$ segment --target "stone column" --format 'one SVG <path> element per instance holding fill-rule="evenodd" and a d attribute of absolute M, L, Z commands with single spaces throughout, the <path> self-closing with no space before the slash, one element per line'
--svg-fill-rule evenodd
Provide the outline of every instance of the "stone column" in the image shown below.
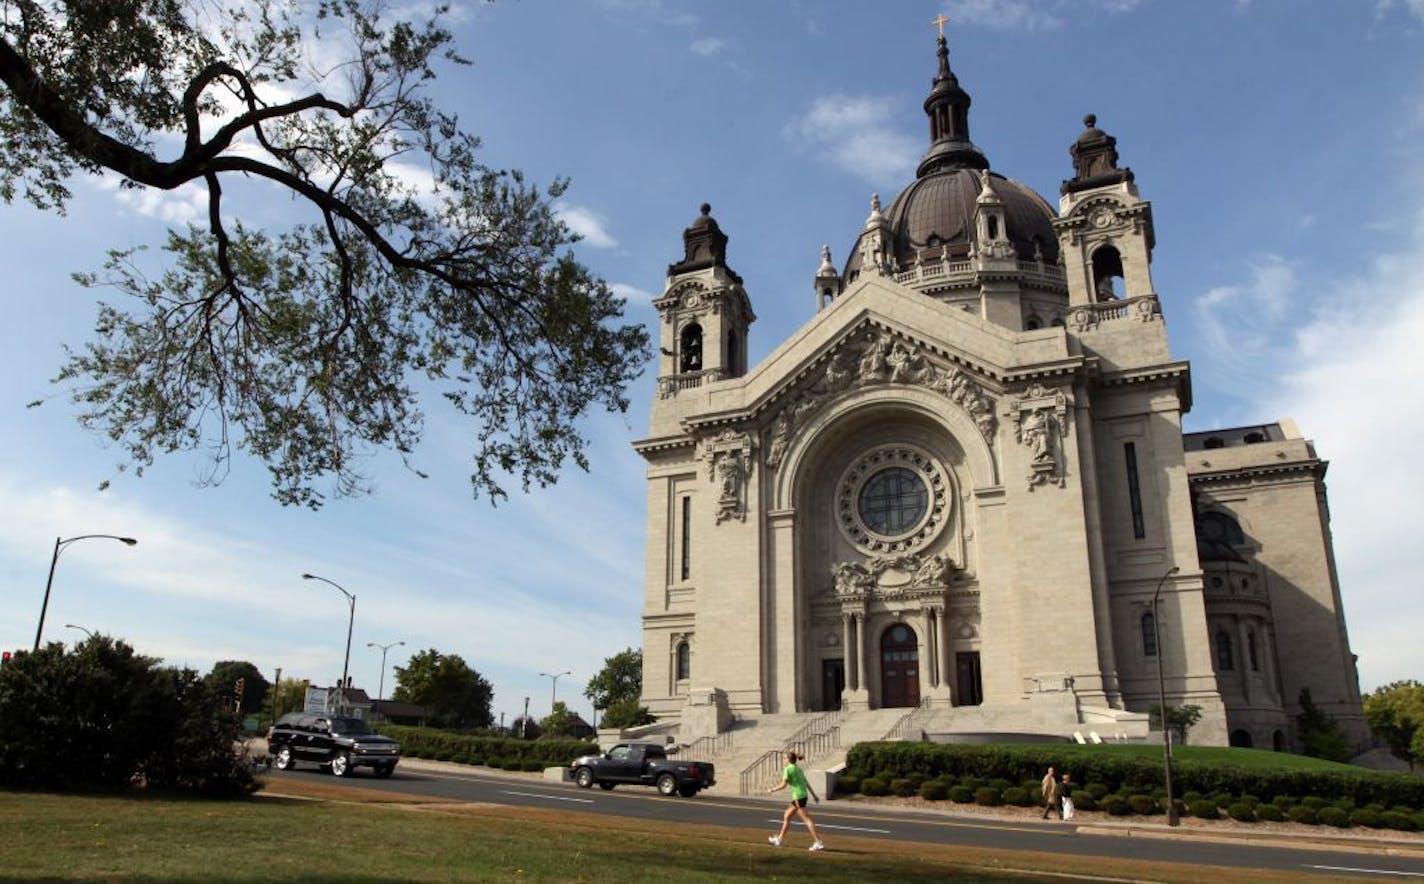
<path fill-rule="evenodd" d="M 1252 701 L 1254 675 L 1251 668 L 1250 643 L 1248 638 L 1249 632 L 1245 619 L 1237 617 L 1237 628 L 1239 639 L 1239 649 L 1238 659 L 1242 676 L 1241 681 L 1244 701 L 1249 705 Z M 1258 661 L 1261 649 L 1257 648 Z"/>
<path fill-rule="evenodd" d="M 938 687 L 940 683 L 938 645 L 939 647 L 939 623 L 936 609 L 932 606 L 926 606 L 924 612 L 926 627 L 926 648 L 928 683 L 931 689 Z"/>
<path fill-rule="evenodd" d="M 855 663 L 854 628 L 853 615 L 848 612 L 842 612 L 842 645 L 844 649 L 844 664 L 846 679 L 846 688 L 853 690 L 858 687 L 858 681 L 854 669 Z"/>

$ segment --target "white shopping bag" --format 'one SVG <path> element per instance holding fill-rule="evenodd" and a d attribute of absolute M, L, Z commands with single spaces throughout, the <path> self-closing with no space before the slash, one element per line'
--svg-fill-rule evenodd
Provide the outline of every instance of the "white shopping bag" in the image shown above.
<path fill-rule="evenodd" d="M 1074 806 L 1071 799 L 1065 796 L 1062 800 L 1062 819 L 1067 820 L 1072 819 L 1074 815 Z"/>

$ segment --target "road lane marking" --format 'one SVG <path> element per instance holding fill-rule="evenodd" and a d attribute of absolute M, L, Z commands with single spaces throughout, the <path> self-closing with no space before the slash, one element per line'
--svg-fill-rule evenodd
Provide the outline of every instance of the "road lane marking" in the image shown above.
<path fill-rule="evenodd" d="M 838 825 L 822 822 L 817 822 L 817 829 L 832 829 L 836 830 L 858 832 L 880 834 L 891 834 L 891 830 L 886 829 L 848 826 Z M 766 821 L 771 824 L 780 824 L 781 818 L 774 818 Z M 805 826 L 798 820 L 793 820 L 793 825 L 798 826 Z"/>
<path fill-rule="evenodd" d="M 1305 868 L 1327 871 L 1346 872 L 1353 873 L 1415 877 L 1424 877 L 1424 873 L 1416 872 L 1365 868 L 1332 866 L 1328 865 L 1304 865 Z"/>
<path fill-rule="evenodd" d="M 563 797 L 537 793 L 532 793 L 509 790 L 500 790 L 501 794 L 568 802 L 590 804 L 595 802 L 591 799 Z"/>

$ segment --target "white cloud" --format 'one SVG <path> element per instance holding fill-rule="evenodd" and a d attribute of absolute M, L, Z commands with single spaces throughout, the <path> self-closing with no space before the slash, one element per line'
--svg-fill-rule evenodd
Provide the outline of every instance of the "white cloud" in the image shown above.
<path fill-rule="evenodd" d="M 1329 461 L 1330 513 L 1343 598 L 1354 651 L 1358 654 L 1362 688 L 1366 690 L 1395 679 L 1418 677 L 1424 670 L 1424 652 L 1417 640 L 1419 617 L 1406 615 L 1401 605 L 1418 584 L 1417 526 L 1424 522 L 1424 501 L 1416 463 L 1424 440 L 1424 414 L 1410 392 L 1408 368 L 1422 363 L 1418 348 L 1424 332 L 1424 214 L 1419 215 L 1414 243 L 1399 253 L 1378 256 L 1353 277 L 1314 281 L 1312 291 L 1296 291 L 1298 274 L 1277 257 L 1253 267 L 1251 282 L 1207 293 L 1228 317 L 1223 325 L 1247 326 L 1245 336 L 1237 336 L 1237 361 L 1295 367 L 1283 376 L 1239 384 L 1237 389 L 1261 418 L 1294 417 L 1305 436 L 1315 441 L 1319 455 Z M 1275 337 L 1262 334 L 1272 323 L 1250 309 L 1256 297 L 1275 318 Z"/>
<path fill-rule="evenodd" d="M 924 146 L 921 140 L 892 126 L 903 103 L 891 97 L 834 95 L 817 98 L 804 114 L 784 127 L 783 135 L 799 149 L 809 151 L 843 170 L 859 176 L 874 184 L 892 183 L 909 177 Z"/>
<path fill-rule="evenodd" d="M 609 287 L 615 295 L 627 301 L 629 305 L 635 305 L 650 306 L 652 302 L 657 296 L 651 292 L 623 283 L 614 282 L 609 283 Z"/>
<path fill-rule="evenodd" d="M 572 231 L 580 236 L 585 244 L 594 248 L 612 248 L 618 245 L 617 240 L 604 228 L 604 220 L 602 216 L 587 208 L 560 203 L 554 206 L 557 215 Z"/>
<path fill-rule="evenodd" d="M 663 0 L 598 0 L 599 5 L 612 12 L 626 14 L 648 19 L 656 23 L 682 27 L 696 26 L 700 19 L 694 14 L 670 8 Z"/>
<path fill-rule="evenodd" d="M 1004 30 L 1041 30 L 1062 27 L 1068 18 L 1099 12 L 1110 14 L 1118 14 L 1133 11 L 1142 0 L 960 0 L 949 11 L 952 22 L 975 25 Z"/>
<path fill-rule="evenodd" d="M 1268 254 L 1255 259 L 1250 266 L 1251 279 L 1243 284 L 1216 287 L 1197 298 L 1194 304 L 1198 326 L 1210 350 L 1207 377 L 1233 387 L 1253 373 L 1269 371 L 1271 366 L 1280 364 L 1259 357 L 1281 339 L 1281 323 L 1297 287 L 1296 273 L 1279 255 Z"/>
<path fill-rule="evenodd" d="M 1376 19 L 1382 18 L 1395 7 L 1402 7 L 1417 18 L 1424 22 L 1424 0 L 1379 0 L 1376 7 Z"/>
<path fill-rule="evenodd" d="M 691 44 L 690 48 L 693 53 L 705 57 L 712 57 L 722 52 L 726 47 L 726 42 L 720 38 L 712 37 L 707 37 L 696 40 Z"/>

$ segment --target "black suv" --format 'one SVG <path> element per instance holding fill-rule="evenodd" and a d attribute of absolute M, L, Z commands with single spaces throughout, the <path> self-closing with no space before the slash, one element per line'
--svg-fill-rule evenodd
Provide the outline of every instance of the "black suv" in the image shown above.
<path fill-rule="evenodd" d="M 352 717 L 339 717 L 309 713 L 288 713 L 279 718 L 267 735 L 269 750 L 275 757 L 275 765 L 282 770 L 294 769 L 298 760 L 316 763 L 331 770 L 335 776 L 347 776 L 355 766 L 371 767 L 378 777 L 390 777 L 399 759 L 400 749 L 398 742 L 373 731 L 364 720 Z"/>

